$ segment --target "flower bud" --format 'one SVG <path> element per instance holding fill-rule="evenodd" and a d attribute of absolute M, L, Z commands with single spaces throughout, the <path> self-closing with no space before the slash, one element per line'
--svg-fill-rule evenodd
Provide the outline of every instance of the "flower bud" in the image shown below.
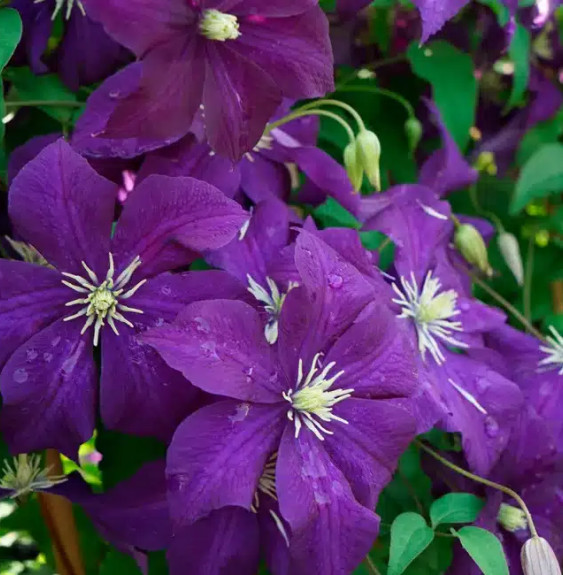
<path fill-rule="evenodd" d="M 500 506 L 497 518 L 498 523 L 503 526 L 503 528 L 511 532 L 527 529 L 528 525 L 525 512 L 519 507 L 516 507 L 503 503 Z"/>
<path fill-rule="evenodd" d="M 524 272 L 522 258 L 519 244 L 517 238 L 512 234 L 507 232 L 503 232 L 498 235 L 497 241 L 499 249 L 505 262 L 515 278 L 519 286 L 522 286 L 524 281 Z"/>
<path fill-rule="evenodd" d="M 549 543 L 543 538 L 535 536 L 528 540 L 524 545 L 521 552 L 521 562 L 524 575 L 561 575 L 561 570 L 555 554 Z"/>
<path fill-rule="evenodd" d="M 480 153 L 474 165 L 475 169 L 481 173 L 485 173 L 492 176 L 496 176 L 498 169 L 496 163 L 494 153 L 487 151 L 485 151 Z"/>
<path fill-rule="evenodd" d="M 363 169 L 358 157 L 356 143 L 351 141 L 344 150 L 344 164 L 349 178 L 355 191 L 359 191 L 361 187 L 363 178 Z"/>
<path fill-rule="evenodd" d="M 356 139 L 356 152 L 358 160 L 369 180 L 376 190 L 380 191 L 381 187 L 380 178 L 380 167 L 379 165 L 381 153 L 381 146 L 378 138 L 374 132 L 363 129 L 358 135 Z"/>
<path fill-rule="evenodd" d="M 454 238 L 455 245 L 467 262 L 477 267 L 482 272 L 488 276 L 492 276 L 492 269 L 488 260 L 487 248 L 483 239 L 480 233 L 473 225 L 467 224 L 462 224 L 457 227 Z"/>
<path fill-rule="evenodd" d="M 410 149 L 412 153 L 417 147 L 421 139 L 423 132 L 422 125 L 417 118 L 413 116 L 408 119 L 405 124 L 405 131 Z"/>

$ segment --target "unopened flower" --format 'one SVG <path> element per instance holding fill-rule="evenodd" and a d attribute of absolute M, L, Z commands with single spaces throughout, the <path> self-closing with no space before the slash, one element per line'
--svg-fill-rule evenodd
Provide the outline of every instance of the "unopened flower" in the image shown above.
<path fill-rule="evenodd" d="M 483 238 L 478 230 L 472 224 L 461 224 L 456 229 L 454 237 L 454 242 L 457 248 L 467 262 L 476 267 L 482 272 L 488 276 L 492 276 L 492 269 L 489 263 L 488 258 L 487 248 Z"/>
<path fill-rule="evenodd" d="M 370 130 L 361 130 L 356 139 L 356 152 L 357 160 L 362 167 L 368 179 L 377 191 L 381 190 L 380 170 L 381 144 L 376 134 Z"/>
<path fill-rule="evenodd" d="M 346 147 L 343 154 L 344 164 L 346 171 L 355 191 L 359 191 L 361 188 L 364 172 L 363 167 L 359 159 L 357 149 L 356 142 L 350 142 Z"/>
<path fill-rule="evenodd" d="M 522 548 L 521 557 L 522 568 L 525 575 L 561 575 L 561 569 L 557 558 L 553 550 L 548 541 L 541 537 L 536 536 L 528 540 Z"/>
<path fill-rule="evenodd" d="M 499 233 L 497 241 L 502 257 L 519 285 L 523 285 L 524 279 L 524 274 L 523 263 L 519 244 L 517 238 L 512 234 L 504 231 Z"/>
<path fill-rule="evenodd" d="M 423 131 L 422 125 L 416 117 L 412 116 L 405 122 L 405 132 L 409 146 L 410 151 L 415 151 L 422 137 Z"/>

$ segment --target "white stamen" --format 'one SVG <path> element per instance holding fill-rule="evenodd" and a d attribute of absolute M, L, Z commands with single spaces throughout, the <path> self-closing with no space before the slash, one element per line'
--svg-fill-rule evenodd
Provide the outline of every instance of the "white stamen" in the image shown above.
<path fill-rule="evenodd" d="M 83 305 L 79 311 L 65 318 L 64 321 L 70 321 L 86 315 L 86 320 L 81 331 L 82 336 L 94 323 L 94 336 L 93 341 L 94 347 L 98 345 L 100 332 L 106 320 L 115 334 L 120 335 L 114 321 L 122 322 L 133 329 L 133 324 L 120 312 L 143 314 L 142 310 L 126 306 L 121 302 L 133 296 L 146 281 L 146 279 L 141 280 L 135 286 L 124 293 L 124 289 L 137 269 L 142 263 L 138 256 L 126 267 L 116 280 L 114 280 L 115 268 L 113 256 L 110 252 L 108 270 L 104 280 L 101 284 L 94 271 L 89 268 L 85 262 L 81 262 L 89 279 L 65 272 L 61 275 L 74 281 L 78 286 L 63 279 L 62 284 L 79 293 L 86 294 L 86 297 L 72 300 L 64 304 L 68 306 Z"/>
<path fill-rule="evenodd" d="M 283 523 L 279 517 L 273 510 L 269 510 L 269 512 L 273 519 L 275 523 L 278 530 L 282 536 L 288 548 L 290 545 L 289 538 L 286 530 L 283 524 Z"/>
<path fill-rule="evenodd" d="M 489 415 L 485 408 L 481 405 L 475 397 L 455 382 L 452 379 L 448 378 L 449 383 L 470 403 L 481 413 L 484 415 Z"/>
<path fill-rule="evenodd" d="M 199 28 L 202 35 L 211 40 L 224 42 L 227 40 L 235 40 L 240 36 L 239 25 L 237 17 L 233 15 L 224 13 L 214 9 L 206 9 L 203 13 Z"/>
<path fill-rule="evenodd" d="M 87 15 L 81 0 L 55 0 L 55 9 L 52 15 L 52 20 L 55 20 L 58 14 L 66 3 L 66 12 L 64 17 L 67 21 L 70 18 L 73 8 L 76 4 L 83 16 Z M 36 4 L 44 2 L 46 0 L 33 0 Z"/>
<path fill-rule="evenodd" d="M 34 491 L 47 489 L 55 485 L 66 481 L 66 476 L 48 476 L 50 468 L 42 468 L 41 455 L 34 455 L 21 454 L 13 458 L 12 462 L 5 460 L 2 469 L 2 477 L 0 480 L 0 487 L 11 491 L 9 497 L 15 499 L 23 496 Z"/>
<path fill-rule="evenodd" d="M 453 337 L 453 332 L 463 332 L 462 322 L 450 320 L 461 312 L 456 307 L 458 294 L 455 290 L 441 291 L 440 280 L 431 276 L 433 272 L 429 271 L 420 290 L 413 272 L 410 282 L 401 276 L 402 292 L 395 282 L 392 286 L 399 299 L 391 300 L 401 306 L 402 312 L 398 317 L 414 319 L 417 334 L 419 350 L 424 360 L 428 350 L 438 365 L 445 363 L 445 357 L 439 345 L 437 339 L 458 348 L 468 348 L 467 344 Z"/>
<path fill-rule="evenodd" d="M 538 366 L 550 369 L 559 369 L 558 374 L 563 376 L 563 336 L 551 325 L 549 329 L 552 335 L 545 336 L 548 345 L 540 346 L 540 350 L 546 353 L 547 357 L 539 361 Z"/>
<path fill-rule="evenodd" d="M 4 236 L 10 246 L 21 258 L 25 262 L 43 266 L 54 269 L 33 245 L 20 241 L 16 241 L 7 236 Z"/>
<path fill-rule="evenodd" d="M 448 220 L 448 216 L 445 215 L 441 213 L 429 206 L 424 204 L 419 200 L 417 200 L 417 202 L 426 214 L 431 216 L 437 219 L 444 220 Z"/>
<path fill-rule="evenodd" d="M 267 276 L 266 281 L 269 291 L 256 282 L 249 274 L 246 275 L 249 283 L 248 291 L 259 301 L 264 304 L 264 308 L 267 313 L 269 318 L 264 330 L 266 339 L 270 344 L 274 344 L 278 338 L 278 322 L 282 307 L 289 291 L 298 285 L 295 281 L 289 283 L 287 292 L 281 294 L 275 282 Z"/>
<path fill-rule="evenodd" d="M 257 153 L 263 150 L 268 150 L 272 149 L 273 145 L 274 139 L 271 135 L 264 134 L 260 139 L 251 152 L 244 153 L 244 157 L 251 162 L 254 162 L 254 158 L 252 152 Z"/>
<path fill-rule="evenodd" d="M 283 393 L 283 398 L 291 404 L 291 408 L 287 412 L 287 418 L 295 424 L 295 437 L 297 439 L 303 425 L 312 432 L 319 440 L 324 441 L 324 433 L 332 436 L 333 432 L 325 428 L 319 420 L 326 422 L 337 421 L 344 424 L 349 424 L 346 420 L 337 416 L 332 413 L 333 406 L 351 396 L 353 389 L 340 389 L 329 390 L 339 377 L 343 375 L 344 371 L 339 371 L 329 379 L 328 374 L 335 366 L 335 362 L 330 362 L 318 373 L 320 365 L 318 366 L 319 360 L 322 354 L 318 352 L 313 359 L 310 370 L 304 380 L 303 364 L 302 359 L 299 360 L 298 371 L 298 378 L 296 387 Z"/>
<path fill-rule="evenodd" d="M 275 473 L 277 461 L 277 452 L 275 452 L 269 459 L 266 464 L 259 480 L 258 486 L 254 494 L 254 502 L 251 506 L 251 511 L 256 513 L 260 505 L 260 493 L 264 494 L 277 501 L 277 496 L 275 482 Z"/>

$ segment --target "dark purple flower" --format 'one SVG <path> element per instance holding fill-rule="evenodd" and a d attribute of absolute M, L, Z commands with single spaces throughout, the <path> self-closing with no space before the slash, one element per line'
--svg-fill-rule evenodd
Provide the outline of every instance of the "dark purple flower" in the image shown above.
<path fill-rule="evenodd" d="M 276 503 L 271 494 L 260 487 L 267 465 L 277 456 L 275 468 L 275 494 L 291 567 L 288 572 L 301 575 L 312 571 L 335 574 L 350 573 L 369 549 L 378 530 L 377 516 L 372 512 L 381 488 L 389 481 L 397 459 L 415 430 L 411 415 L 395 403 L 401 398 L 405 402 L 417 384 L 410 358 L 412 352 L 402 333 L 400 322 L 376 298 L 377 290 L 356 268 L 314 234 L 302 231 L 296 241 L 295 262 L 302 284 L 289 292 L 280 313 L 278 342 L 273 346 L 266 341 L 262 319 L 255 309 L 242 302 L 218 300 L 187 305 L 173 324 L 147 332 L 143 339 L 155 347 L 168 363 L 206 391 L 229 398 L 199 410 L 180 425 L 169 449 L 167 471 L 174 525 L 178 531 L 234 506 L 252 512 L 257 494 L 259 506 Z M 274 570 L 285 560 L 275 553 Z M 276 520 L 270 514 L 271 527 L 276 527 Z M 242 573 L 233 567 L 228 573 Z"/>
<path fill-rule="evenodd" d="M 428 429 L 437 423 L 449 431 L 461 432 L 466 456 L 472 468 L 481 474 L 489 471 L 506 445 L 510 429 L 522 401 L 521 395 L 516 385 L 486 365 L 468 357 L 463 352 L 484 347 L 483 334 L 505 323 L 505 314 L 472 298 L 468 281 L 452 264 L 456 255 L 449 246 L 453 230 L 449 203 L 440 200 L 433 191 L 422 186 L 406 185 L 393 188 L 384 194 L 364 199 L 362 209 L 365 229 L 376 229 L 389 236 L 396 245 L 394 266 L 397 279 L 393 283 L 398 316 L 407 322 L 420 353 L 418 365 L 420 381 L 418 408 L 419 432 Z"/>
<path fill-rule="evenodd" d="M 145 0 L 84 0 L 85 7 L 115 39 L 133 51 L 142 62 L 142 72 L 138 89 L 120 99 L 101 136 L 112 138 L 136 138 L 162 141 L 181 138 L 189 131 L 197 111 L 204 106 L 206 136 L 214 150 L 233 160 L 238 160 L 255 146 L 262 136 L 265 125 L 285 96 L 292 99 L 320 96 L 333 89 L 332 59 L 326 18 L 314 0 L 274 0 L 266 3 L 253 0 Z"/>
<path fill-rule="evenodd" d="M 240 207 L 208 184 L 187 178 L 150 177 L 138 186 L 123 210 L 112 236 L 117 187 L 99 175 L 62 140 L 47 147 L 17 175 L 10 189 L 9 210 L 17 237 L 34 246 L 53 268 L 0 259 L 0 386 L 3 398 L 1 427 L 12 450 L 19 453 L 51 446 L 73 457 L 78 446 L 90 437 L 95 424 L 97 371 L 92 353 L 92 343 L 102 342 L 100 402 L 102 417 L 107 426 L 134 433 L 168 436 L 185 414 L 194 396 L 194 389 L 176 372 L 169 369 L 153 350 L 136 339 L 140 331 L 172 320 L 182 307 L 207 292 L 208 282 L 215 282 L 222 298 L 241 293 L 226 274 L 207 272 L 173 275 L 166 272 L 190 263 L 201 251 L 219 247 L 230 241 L 248 217 Z"/>
<path fill-rule="evenodd" d="M 66 85 L 75 92 L 80 86 L 94 83 L 104 79 L 116 70 L 119 65 L 126 63 L 129 59 L 129 53 L 105 33 L 101 25 L 93 21 L 85 14 L 81 2 L 76 1 L 46 0 L 35 2 L 31 0 L 12 0 L 11 5 L 20 12 L 23 23 L 23 38 L 21 52 L 25 51 L 26 58 L 34 72 L 38 74 L 47 72 L 51 68 L 57 71 Z M 52 15 L 60 11 L 65 21 L 63 36 L 52 57 L 44 57 L 53 25 Z M 16 59 L 21 57 L 16 52 Z"/>

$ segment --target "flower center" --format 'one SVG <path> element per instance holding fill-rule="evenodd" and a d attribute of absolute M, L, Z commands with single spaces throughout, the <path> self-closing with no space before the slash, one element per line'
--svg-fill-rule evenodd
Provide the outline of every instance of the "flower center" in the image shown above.
<path fill-rule="evenodd" d="M 250 509 L 255 513 L 256 513 L 260 505 L 260 495 L 261 493 L 272 498 L 277 501 L 277 496 L 275 482 L 275 473 L 277 461 L 277 451 L 269 459 L 265 466 L 254 495 L 254 502 Z"/>
<path fill-rule="evenodd" d="M 64 16 L 67 21 L 70 17 L 72 12 L 73 7 L 77 6 L 83 15 L 86 15 L 85 10 L 81 0 L 55 0 L 55 9 L 52 15 L 52 20 L 55 20 L 58 14 L 63 8 L 66 4 L 66 10 Z M 44 2 L 46 0 L 33 0 L 36 4 Z"/>
<path fill-rule="evenodd" d="M 548 369 L 559 369 L 559 375 L 563 375 L 563 337 L 553 326 L 548 327 L 552 335 L 545 337 L 548 345 L 539 348 L 548 355 L 537 364 L 541 367 L 545 367 Z"/>
<path fill-rule="evenodd" d="M 267 313 L 269 318 L 264 330 L 266 339 L 270 344 L 274 344 L 278 338 L 278 326 L 281 309 L 289 291 L 298 285 L 296 282 L 290 282 L 286 293 L 280 293 L 276 284 L 271 278 L 267 277 L 266 281 L 269 291 L 256 282 L 248 273 L 247 277 L 249 285 L 248 290 L 256 299 L 264 304 L 264 308 Z"/>
<path fill-rule="evenodd" d="M 114 321 L 122 322 L 130 327 L 134 327 L 132 323 L 120 312 L 143 313 L 142 310 L 125 306 L 121 302 L 133 296 L 136 292 L 146 281 L 145 278 L 128 291 L 124 291 L 134 272 L 141 264 L 141 259 L 137 256 L 114 281 L 115 270 L 113 256 L 110 252 L 109 257 L 109 267 L 104 281 L 100 283 L 94 271 L 89 268 L 84 261 L 82 265 L 87 273 L 87 278 L 65 272 L 62 275 L 73 280 L 77 285 L 62 279 L 63 284 L 84 296 L 78 299 L 72 300 L 64 305 L 69 306 L 81 305 L 81 310 L 63 320 L 69 321 L 83 316 L 87 316 L 80 334 L 84 334 L 89 327 L 94 323 L 94 346 L 98 346 L 100 329 L 105 325 L 106 320 L 116 335 L 120 335 Z"/>
<path fill-rule="evenodd" d="M 528 526 L 526 516 L 523 510 L 517 507 L 502 503 L 499 509 L 497 520 L 502 527 L 511 532 L 526 529 Z"/>
<path fill-rule="evenodd" d="M 295 437 L 297 438 L 303 425 L 315 434 L 318 439 L 324 440 L 323 433 L 332 436 L 333 432 L 324 428 L 321 422 L 338 421 L 347 425 L 349 422 L 331 413 L 333 406 L 351 396 L 353 389 L 330 389 L 334 383 L 345 371 L 340 371 L 331 377 L 327 377 L 336 364 L 332 361 L 319 372 L 320 366 L 318 367 L 319 360 L 322 354 L 318 352 L 313 359 L 309 373 L 304 378 L 303 361 L 299 359 L 298 378 L 296 387 L 283 393 L 284 399 L 290 403 L 291 407 L 287 413 L 288 419 L 294 422 L 295 430 Z"/>
<path fill-rule="evenodd" d="M 200 32 L 207 38 L 211 40 L 223 42 L 227 40 L 235 40 L 240 36 L 238 19 L 234 15 L 223 13 L 214 9 L 208 9 L 203 12 L 203 16 L 200 23 Z"/>
<path fill-rule="evenodd" d="M 42 469 L 41 459 L 41 455 L 33 455 L 21 454 L 16 457 L 14 457 L 12 463 L 5 461 L 2 470 L 2 477 L 0 480 L 0 487 L 12 491 L 10 498 L 17 498 L 37 490 L 47 489 L 66 480 L 66 476 L 48 476 L 50 468 Z"/>
<path fill-rule="evenodd" d="M 414 321 L 417 332 L 419 350 L 423 358 L 428 350 L 438 365 L 444 364 L 445 358 L 437 340 L 441 340 L 456 347 L 467 348 L 467 344 L 454 338 L 453 333 L 463 331 L 461 322 L 450 320 L 461 312 L 456 308 L 458 295 L 455 290 L 441 291 L 441 283 L 437 278 L 433 278 L 431 270 L 427 275 L 421 290 L 412 272 L 410 282 L 401 276 L 401 282 L 402 290 L 393 282 L 392 287 L 399 298 L 391 300 L 402 307 L 401 318 L 410 318 Z"/>

